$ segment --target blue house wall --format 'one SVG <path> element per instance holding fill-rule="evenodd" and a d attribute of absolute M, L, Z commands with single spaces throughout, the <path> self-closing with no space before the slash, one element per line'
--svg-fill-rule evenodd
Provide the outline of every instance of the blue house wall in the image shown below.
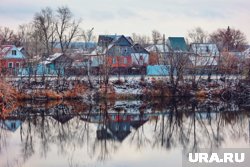
<path fill-rule="evenodd" d="M 43 64 L 39 64 L 34 67 L 29 67 L 23 68 L 19 70 L 19 75 L 21 76 L 36 75 L 40 76 L 38 75 L 55 75 L 53 76 L 59 75 L 63 76 L 65 73 L 64 69 L 63 67 L 58 69 L 59 68 L 56 68 L 54 64 L 50 63 L 52 64 L 46 64 L 48 65 Z"/>
<path fill-rule="evenodd" d="M 147 68 L 147 75 L 152 76 L 165 76 L 169 75 L 169 72 L 170 66 L 162 65 L 148 65 Z"/>

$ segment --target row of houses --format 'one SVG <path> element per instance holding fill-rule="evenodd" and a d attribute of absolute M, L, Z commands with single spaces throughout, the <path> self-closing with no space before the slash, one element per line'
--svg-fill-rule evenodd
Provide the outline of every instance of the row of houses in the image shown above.
<path fill-rule="evenodd" d="M 150 45 L 145 48 L 139 44 L 134 42 L 130 37 L 122 35 L 100 35 L 95 49 L 88 53 L 84 52 L 70 52 L 65 54 L 61 53 L 56 53 L 43 59 L 38 59 L 37 61 L 31 60 L 23 47 L 18 48 L 13 45 L 2 45 L 0 53 L 1 73 L 8 72 L 8 74 L 23 75 L 66 75 L 64 74 L 74 75 L 78 71 L 87 73 L 97 71 L 103 67 L 111 69 L 110 71 L 129 74 L 134 70 L 139 69 L 144 69 L 146 70 L 137 72 L 144 72 L 149 75 L 167 75 L 168 71 L 167 69 L 161 69 L 171 64 L 167 58 L 172 54 L 178 54 L 187 56 L 188 58 L 185 63 L 190 67 L 198 67 L 202 69 L 207 68 L 216 67 L 219 65 L 221 57 L 225 54 L 219 50 L 215 43 L 193 43 L 188 45 L 183 37 L 170 37 L 161 44 L 154 44 Z M 250 59 L 250 46 L 244 52 L 225 52 L 240 60 Z"/>

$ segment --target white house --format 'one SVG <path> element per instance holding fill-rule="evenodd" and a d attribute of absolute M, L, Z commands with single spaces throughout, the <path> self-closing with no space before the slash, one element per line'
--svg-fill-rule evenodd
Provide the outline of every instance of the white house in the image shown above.
<path fill-rule="evenodd" d="M 246 50 L 241 53 L 243 54 L 245 59 L 250 59 L 250 45 Z"/>
<path fill-rule="evenodd" d="M 218 61 L 219 59 L 220 53 L 216 44 L 212 43 L 193 43 L 189 46 L 191 46 L 191 52 L 194 54 L 190 55 L 190 59 L 193 65 L 196 66 L 214 66 L 218 65 Z"/>
<path fill-rule="evenodd" d="M 148 64 L 149 62 L 149 52 L 139 44 L 134 44 L 132 47 L 131 57 L 132 61 L 132 65 L 136 65 L 143 66 Z"/>

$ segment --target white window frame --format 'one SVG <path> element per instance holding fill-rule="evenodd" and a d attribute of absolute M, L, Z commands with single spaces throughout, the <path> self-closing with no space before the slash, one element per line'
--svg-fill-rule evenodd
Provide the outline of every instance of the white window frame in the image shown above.
<path fill-rule="evenodd" d="M 13 62 L 8 62 L 8 68 L 13 68 Z M 11 63 L 11 67 L 10 65 Z"/>
<path fill-rule="evenodd" d="M 128 61 L 126 57 L 124 59 L 124 64 L 128 64 Z"/>
<path fill-rule="evenodd" d="M 144 63 L 144 56 L 143 55 L 139 55 L 139 65 L 143 65 Z"/>
<path fill-rule="evenodd" d="M 112 64 L 116 64 L 116 57 L 113 57 L 112 60 Z"/>

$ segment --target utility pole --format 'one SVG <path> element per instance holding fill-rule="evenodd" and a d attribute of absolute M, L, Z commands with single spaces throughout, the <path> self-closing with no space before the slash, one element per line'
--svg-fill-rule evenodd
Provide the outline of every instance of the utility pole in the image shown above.
<path fill-rule="evenodd" d="M 164 64 L 168 63 L 164 61 L 167 59 L 166 55 L 167 57 L 166 52 L 166 47 L 165 38 L 165 34 L 163 34 L 162 42 L 163 44 L 163 52 L 162 57 L 163 55 L 162 59 L 164 62 Z"/>
<path fill-rule="evenodd" d="M 89 77 L 90 73 L 90 60 L 91 56 L 89 55 L 88 54 L 88 59 L 87 70 L 87 74 Z"/>
<path fill-rule="evenodd" d="M 165 53 L 166 52 L 165 47 L 166 46 L 165 39 L 165 34 L 163 34 L 163 40 L 162 38 L 163 44 L 163 52 Z"/>

